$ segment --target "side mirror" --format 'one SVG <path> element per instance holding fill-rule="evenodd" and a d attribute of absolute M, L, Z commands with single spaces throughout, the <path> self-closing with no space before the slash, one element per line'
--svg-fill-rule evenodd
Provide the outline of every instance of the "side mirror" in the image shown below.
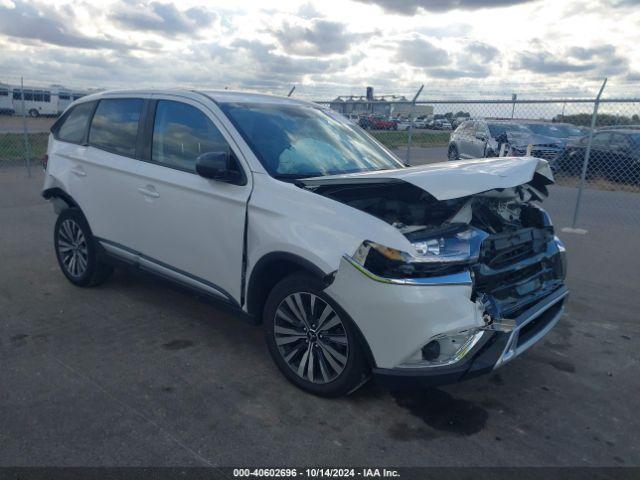
<path fill-rule="evenodd" d="M 198 156 L 196 160 L 196 171 L 201 177 L 232 184 L 243 185 L 247 182 L 239 169 L 234 156 L 228 152 L 207 152 Z"/>

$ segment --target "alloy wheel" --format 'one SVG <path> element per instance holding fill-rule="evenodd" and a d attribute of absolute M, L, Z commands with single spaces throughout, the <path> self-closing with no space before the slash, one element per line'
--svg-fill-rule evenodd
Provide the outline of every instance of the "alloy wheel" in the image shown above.
<path fill-rule="evenodd" d="M 279 305 L 275 313 L 274 326 L 275 343 L 282 358 L 289 368 L 301 378 L 316 384 L 326 384 L 336 379 L 345 369 L 349 354 L 349 342 L 344 324 L 334 309 L 319 296 L 306 292 L 297 292 L 287 296 Z"/>
<path fill-rule="evenodd" d="M 66 271 L 74 278 L 79 278 L 86 272 L 88 264 L 88 248 L 86 238 L 80 226 L 72 219 L 66 219 L 60 226 L 58 233 L 57 245 L 59 256 Z"/>

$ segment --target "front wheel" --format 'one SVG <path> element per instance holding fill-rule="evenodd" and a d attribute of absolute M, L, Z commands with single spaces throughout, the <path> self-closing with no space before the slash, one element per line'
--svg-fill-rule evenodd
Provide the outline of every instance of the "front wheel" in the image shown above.
<path fill-rule="evenodd" d="M 88 224 L 82 213 L 77 208 L 71 208 L 62 211 L 58 217 L 54 229 L 54 245 L 59 266 L 69 281 L 75 285 L 84 287 L 97 285 L 105 281 L 112 272 L 112 267 L 100 261 L 94 239 Z"/>
<path fill-rule="evenodd" d="M 271 355 L 281 372 L 293 383 L 300 388 L 316 395 L 330 397 L 345 395 L 355 390 L 368 379 L 367 363 L 353 322 L 334 300 L 324 292 L 324 285 L 313 277 L 303 274 L 294 274 L 284 279 L 275 286 L 268 297 L 263 315 L 266 340 Z"/>
<path fill-rule="evenodd" d="M 32 109 L 28 111 L 29 115 L 29 116 L 35 118 L 39 116 L 39 114 L 38 110 L 34 109 Z"/>

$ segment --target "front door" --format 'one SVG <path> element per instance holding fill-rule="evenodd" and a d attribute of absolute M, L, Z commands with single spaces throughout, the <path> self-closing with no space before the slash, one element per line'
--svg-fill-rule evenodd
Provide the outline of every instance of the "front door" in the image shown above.
<path fill-rule="evenodd" d="M 150 158 L 140 164 L 137 189 L 138 198 L 133 215 L 140 223 L 136 230 L 136 242 L 131 246 L 142 254 L 141 264 L 174 278 L 207 286 L 230 299 L 240 302 L 246 206 L 251 188 L 251 177 L 244 186 L 225 183 L 201 177 L 195 171 L 196 158 L 204 153 L 225 151 L 233 153 L 233 149 L 221 131 L 213 114 L 204 107 L 190 100 L 178 100 L 160 97 L 155 104 L 155 112 L 151 112 L 153 123 Z"/>

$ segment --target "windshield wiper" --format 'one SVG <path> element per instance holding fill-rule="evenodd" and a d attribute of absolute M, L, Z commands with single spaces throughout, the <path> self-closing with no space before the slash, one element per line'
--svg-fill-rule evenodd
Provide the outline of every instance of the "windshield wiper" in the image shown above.
<path fill-rule="evenodd" d="M 323 176 L 323 175 L 318 173 L 314 174 L 297 174 L 292 173 L 288 174 L 273 174 L 273 177 L 277 179 L 284 180 L 294 180 L 308 178 Z"/>

